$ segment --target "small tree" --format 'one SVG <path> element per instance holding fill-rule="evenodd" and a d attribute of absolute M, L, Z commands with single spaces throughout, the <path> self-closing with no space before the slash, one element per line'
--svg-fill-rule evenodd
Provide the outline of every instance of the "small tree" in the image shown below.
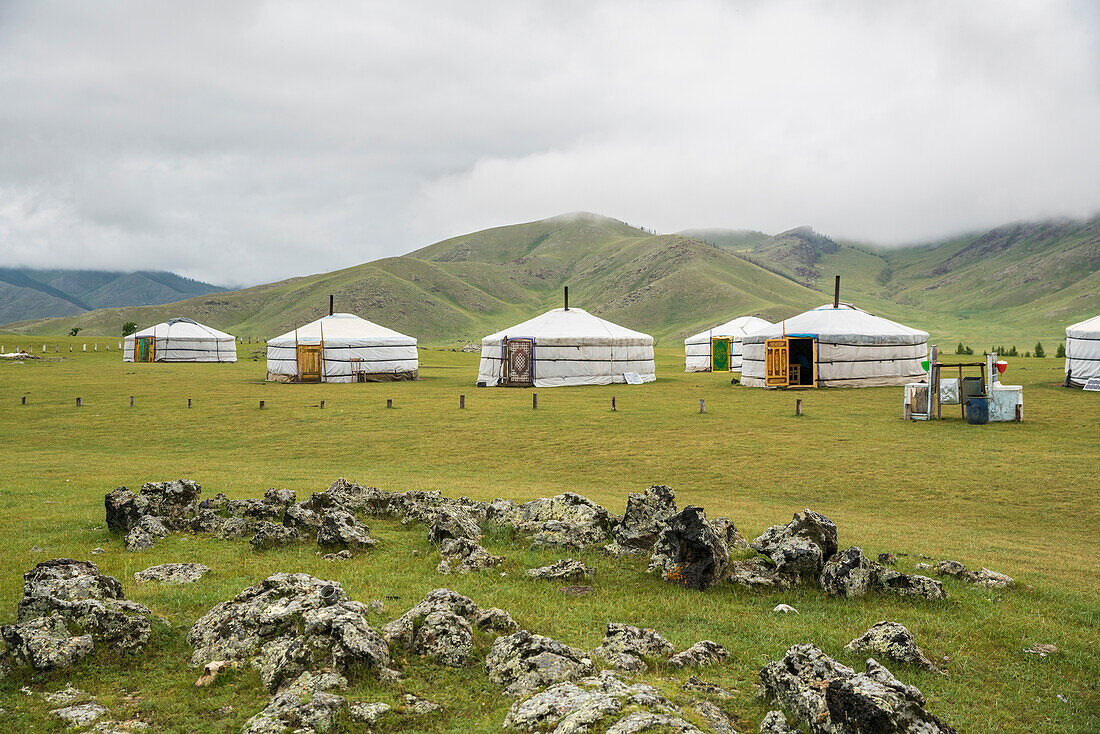
<path fill-rule="evenodd" d="M 1029 351 L 1025 351 L 1024 356 L 1026 358 L 1030 358 L 1031 356 L 1031 352 Z"/>
<path fill-rule="evenodd" d="M 974 350 L 972 347 L 968 346 L 965 349 L 965 353 L 968 355 L 972 355 L 974 354 Z"/>
<path fill-rule="evenodd" d="M 1046 354 L 1041 342 L 1037 342 L 1034 349 L 1034 356 L 1037 358 L 1045 358 Z"/>
<path fill-rule="evenodd" d="M 128 321 L 123 325 L 122 330 L 122 336 L 125 337 L 131 335 L 137 331 L 137 326 L 136 322 Z"/>
<path fill-rule="evenodd" d="M 81 327 L 75 327 L 69 330 L 69 336 L 74 337 L 82 330 Z"/>
<path fill-rule="evenodd" d="M 962 342 L 960 341 L 957 346 L 955 353 L 957 355 L 963 355 L 966 353 L 966 349 Z"/>
<path fill-rule="evenodd" d="M 1056 358 L 1065 358 L 1066 354 L 1065 351 L 1065 347 L 1064 343 L 1059 343 L 1058 347 L 1056 351 Z"/>
<path fill-rule="evenodd" d="M 1007 351 L 1007 356 L 1015 357 L 1019 356 L 1019 354 L 1016 346 L 1014 344 L 1008 352 Z"/>

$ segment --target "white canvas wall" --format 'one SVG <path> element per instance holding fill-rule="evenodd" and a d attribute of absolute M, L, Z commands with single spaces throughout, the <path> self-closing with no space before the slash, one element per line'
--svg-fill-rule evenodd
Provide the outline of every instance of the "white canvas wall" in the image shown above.
<path fill-rule="evenodd" d="M 1100 377 L 1100 315 L 1070 326 L 1066 330 L 1066 350 L 1065 371 L 1070 377 L 1070 384 L 1076 387 L 1082 387 L 1089 378 Z"/>
<path fill-rule="evenodd" d="M 189 319 L 172 319 L 166 322 L 149 327 L 124 338 L 123 362 L 134 362 L 137 337 L 154 337 L 154 362 L 237 362 L 235 337 Z"/>

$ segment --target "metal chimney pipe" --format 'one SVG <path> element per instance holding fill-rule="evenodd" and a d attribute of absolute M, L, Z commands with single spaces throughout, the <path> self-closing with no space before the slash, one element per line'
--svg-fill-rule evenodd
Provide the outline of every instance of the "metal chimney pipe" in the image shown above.
<path fill-rule="evenodd" d="M 568 311 L 569 309 L 568 288 L 567 285 L 564 289 L 564 311 Z"/>
<path fill-rule="evenodd" d="M 332 316 L 334 311 L 334 295 L 330 293 L 330 302 L 329 315 Z"/>
<path fill-rule="evenodd" d="M 835 278 L 834 301 L 833 306 L 835 310 L 839 307 L 840 289 L 840 275 L 836 275 Z"/>

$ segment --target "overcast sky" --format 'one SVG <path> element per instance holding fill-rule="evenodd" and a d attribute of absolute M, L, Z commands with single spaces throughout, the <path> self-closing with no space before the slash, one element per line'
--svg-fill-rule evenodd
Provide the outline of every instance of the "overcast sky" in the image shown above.
<path fill-rule="evenodd" d="M 806 223 L 834 237 L 889 243 L 911 242 L 1025 218 L 1100 213 L 1100 3 L 1083 2 L 774 2 L 298 2 L 35 2 L 0 2 L 0 265 L 171 270 L 221 284 L 255 283 L 342 267 L 407 251 L 456 234 L 578 210 L 593 211 L 667 233 L 690 227 L 754 228 L 773 233 Z"/>

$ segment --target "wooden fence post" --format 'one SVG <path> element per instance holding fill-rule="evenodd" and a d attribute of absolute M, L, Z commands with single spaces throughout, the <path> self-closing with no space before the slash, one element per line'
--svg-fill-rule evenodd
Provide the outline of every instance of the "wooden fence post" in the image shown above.
<path fill-rule="evenodd" d="M 324 409 L 325 405 L 325 400 L 321 400 L 320 403 L 320 409 Z"/>
<path fill-rule="evenodd" d="M 465 395 L 461 393 L 460 398 L 460 406 L 459 404 L 460 409 L 465 409 Z"/>
<path fill-rule="evenodd" d="M 22 396 L 21 401 L 21 405 L 26 405 L 26 396 Z"/>
<path fill-rule="evenodd" d="M 616 398 L 613 396 L 611 399 L 611 408 L 612 412 L 616 412 L 617 411 L 616 402 Z"/>
<path fill-rule="evenodd" d="M 262 410 L 263 410 L 265 406 L 265 402 L 264 400 L 260 400 L 259 403 L 259 409 Z"/>
<path fill-rule="evenodd" d="M 82 405 L 82 399 L 79 397 L 77 397 L 76 400 L 76 405 L 77 407 L 81 407 Z"/>
<path fill-rule="evenodd" d="M 129 400 L 130 402 L 130 406 L 131 408 L 135 406 L 134 405 L 135 400 L 134 396 L 130 396 Z"/>
<path fill-rule="evenodd" d="M 393 400 L 391 399 L 387 399 L 387 402 L 386 407 L 388 408 L 392 408 L 393 406 Z"/>
<path fill-rule="evenodd" d="M 536 409 L 538 408 L 538 404 L 537 393 L 532 393 L 532 409 Z"/>
<path fill-rule="evenodd" d="M 187 400 L 187 405 L 188 409 L 191 409 L 192 405 L 192 400 L 193 399 L 189 398 Z"/>
<path fill-rule="evenodd" d="M 800 399 L 796 399 L 796 407 L 795 412 L 796 416 L 802 416 L 802 399 L 798 398 Z"/>
<path fill-rule="evenodd" d="M 699 410 L 700 414 L 706 413 L 705 412 L 705 401 L 704 399 L 700 399 L 700 408 Z"/>

